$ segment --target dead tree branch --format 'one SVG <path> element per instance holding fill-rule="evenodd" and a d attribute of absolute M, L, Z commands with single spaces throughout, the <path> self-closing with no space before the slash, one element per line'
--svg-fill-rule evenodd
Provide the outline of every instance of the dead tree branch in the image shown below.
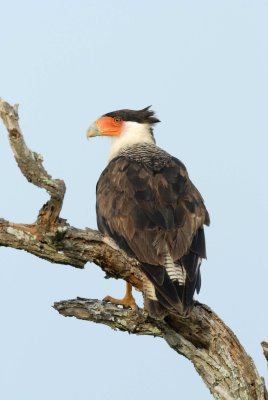
<path fill-rule="evenodd" d="M 178 353 L 188 358 L 194 365 L 215 399 L 227 400 L 231 399 L 248 400 L 268 400 L 268 396 L 263 379 L 259 375 L 252 360 L 247 354 L 233 333 L 214 312 L 204 305 L 197 302 L 189 318 L 185 319 L 171 313 L 163 322 L 150 318 L 144 310 L 132 311 L 119 308 L 113 305 L 94 300 L 79 299 L 63 301 L 54 304 L 54 308 L 64 316 L 70 316 L 107 325 L 114 329 L 118 329 L 141 335 L 151 335 L 161 337 Z M 83 268 L 88 261 L 99 265 L 108 277 L 120 278 L 128 281 L 139 290 L 143 290 L 143 275 L 139 267 L 138 261 L 130 258 L 109 239 L 104 237 L 97 231 L 90 229 L 83 230 L 72 227 L 63 219 L 59 217 L 65 193 L 65 185 L 63 181 L 54 179 L 47 173 L 42 164 L 42 157 L 36 153 L 29 150 L 23 138 L 18 121 L 18 106 L 13 107 L 4 101 L 0 100 L 0 115 L 8 131 L 10 145 L 20 170 L 27 180 L 37 186 L 46 190 L 50 196 L 49 201 L 41 208 L 35 223 L 29 224 L 13 223 L 0 218 L 0 246 L 5 246 L 26 251 L 36 256 L 54 263 L 64 264 L 79 268 Z M 267 359 L 267 344 L 263 344 L 264 353 Z"/>

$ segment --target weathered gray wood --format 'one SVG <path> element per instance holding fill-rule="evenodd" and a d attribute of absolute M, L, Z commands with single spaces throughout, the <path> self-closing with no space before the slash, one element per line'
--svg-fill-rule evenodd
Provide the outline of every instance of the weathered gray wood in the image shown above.
<path fill-rule="evenodd" d="M 118 329 L 141 335 L 152 335 L 162 337 L 177 353 L 185 356 L 191 361 L 211 392 L 215 399 L 227 400 L 231 399 L 246 400 L 268 400 L 268 396 L 263 379 L 259 375 L 252 360 L 246 353 L 234 334 L 213 311 L 204 305 L 196 303 L 189 318 L 181 318 L 177 315 L 171 313 L 163 322 L 150 318 L 144 310 L 135 311 L 122 309 L 110 304 L 104 303 L 97 300 L 76 299 L 55 303 L 54 306 L 61 314 L 108 325 L 114 329 Z M 82 230 L 72 227 L 64 220 L 59 217 L 65 193 L 65 186 L 63 181 L 53 179 L 45 170 L 42 164 L 42 157 L 28 149 L 21 132 L 18 121 L 17 106 L 13 107 L 0 99 L 0 115 L 8 131 L 10 144 L 19 168 L 29 182 L 47 190 L 51 199 L 42 207 L 34 224 L 19 224 L 0 219 L 0 245 L 23 250 L 49 261 L 61 264 L 67 264 L 81 269 L 88 261 L 93 262 L 101 267 L 107 276 L 127 280 L 137 289 L 142 291 L 143 285 L 143 276 L 137 260 L 130 258 L 123 252 L 109 239 L 104 237 L 97 231 L 89 229 Z M 263 344 L 264 353 L 267 358 L 267 346 Z"/>
<path fill-rule="evenodd" d="M 164 321 L 160 321 L 150 318 L 144 310 L 135 311 L 122 309 L 117 306 L 109 304 L 96 300 L 79 298 L 71 300 L 56 302 L 53 307 L 62 315 L 104 324 L 119 330 L 140 335 L 149 335 L 161 337 L 179 354 L 183 355 L 193 362 L 195 368 L 207 385 L 215 399 L 235 399 L 239 400 L 268 399 L 263 379 L 258 374 L 252 360 L 247 354 L 233 333 L 214 312 L 204 305 L 197 303 L 189 319 L 184 319 L 173 316 Z"/>

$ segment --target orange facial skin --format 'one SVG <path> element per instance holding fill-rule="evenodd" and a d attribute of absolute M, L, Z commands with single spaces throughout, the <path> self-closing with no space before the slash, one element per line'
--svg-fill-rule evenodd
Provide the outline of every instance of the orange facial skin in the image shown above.
<path fill-rule="evenodd" d="M 124 121 L 120 120 L 122 119 L 105 116 L 100 118 L 95 122 L 97 126 L 100 131 L 100 135 L 107 136 L 119 136 L 121 133 Z"/>

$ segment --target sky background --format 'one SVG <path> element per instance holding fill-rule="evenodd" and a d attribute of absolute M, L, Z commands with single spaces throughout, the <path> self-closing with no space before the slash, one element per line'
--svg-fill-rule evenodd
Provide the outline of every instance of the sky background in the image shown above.
<path fill-rule="evenodd" d="M 260 342 L 268 339 L 267 292 L 268 271 L 267 264 L 267 185 L 268 27 L 268 1 L 232 0 L 228 1 L 90 0 L 0 1 L 0 35 L 1 39 L 0 96 L 11 103 L 20 103 L 20 122 L 28 146 L 43 155 L 45 167 L 54 178 L 65 179 L 67 191 L 61 216 L 77 227 L 96 227 L 95 208 L 95 184 L 107 161 L 109 139 L 99 138 L 86 142 L 85 132 L 89 124 L 102 114 L 120 108 L 140 109 L 151 104 L 162 122 L 155 127 L 156 143 L 186 163 L 191 178 L 204 196 L 211 218 L 211 227 L 206 230 L 208 260 L 202 264 L 202 287 L 198 300 L 207 304 L 231 327 L 254 360 L 261 375 L 268 377 Z M 123 281 L 105 280 L 102 271 L 91 263 L 83 270 L 52 264 L 21 251 L 0 247 L 0 296 L 1 306 L 0 353 L 0 398 L 7 400 L 74 400 L 120 400 L 178 398 L 183 399 L 208 400 L 212 397 L 189 361 L 179 356 L 161 340 L 115 332 L 107 327 L 60 316 L 51 306 L 56 301 L 81 296 L 101 299 L 106 295 L 122 296 L 125 286 Z M 16 222 L 32 223 L 40 208 L 48 199 L 46 192 L 28 183 L 17 167 L 8 144 L 6 130 L 0 123 L 0 172 L 1 190 L 0 217 Z"/>

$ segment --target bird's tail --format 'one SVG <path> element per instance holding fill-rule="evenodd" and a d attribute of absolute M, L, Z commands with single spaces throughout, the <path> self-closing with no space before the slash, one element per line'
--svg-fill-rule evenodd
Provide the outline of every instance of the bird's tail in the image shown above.
<path fill-rule="evenodd" d="M 178 313 L 182 316 L 187 316 L 191 311 L 193 304 L 193 298 L 195 290 L 199 292 L 201 284 L 200 266 L 202 259 L 206 257 L 204 232 L 201 227 L 197 232 L 192 242 L 189 252 L 179 260 L 174 262 L 171 257 L 167 247 L 164 251 L 163 255 L 164 261 L 164 265 L 155 265 L 143 264 L 142 269 L 148 279 L 146 281 L 144 285 L 145 301 L 145 307 L 151 316 L 160 319 L 164 318 L 170 311 Z"/>
<path fill-rule="evenodd" d="M 172 280 L 163 266 L 143 264 L 142 269 L 148 279 L 146 280 L 144 285 L 145 303 L 145 307 L 151 316 L 158 319 L 162 319 L 171 311 L 179 313 L 181 315 L 187 314 L 188 308 L 185 307 L 182 300 L 183 296 L 183 290 L 177 282 Z"/>

